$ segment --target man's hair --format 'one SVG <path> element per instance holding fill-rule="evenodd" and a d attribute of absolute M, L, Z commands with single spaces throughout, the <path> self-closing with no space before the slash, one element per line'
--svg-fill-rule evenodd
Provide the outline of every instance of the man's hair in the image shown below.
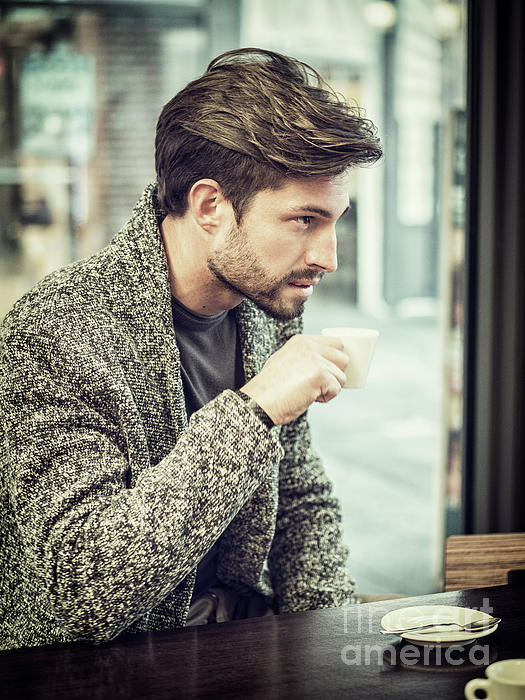
<path fill-rule="evenodd" d="M 330 88 L 315 69 L 295 59 L 268 50 L 246 48 L 226 52 L 214 59 L 202 76 L 191 82 L 165 105 L 158 120 L 155 145 L 159 203 L 164 210 L 176 217 L 184 215 L 188 207 L 187 196 L 193 183 L 202 178 L 211 178 L 218 182 L 226 199 L 231 202 L 238 224 L 248 202 L 261 189 L 279 189 L 288 178 L 315 177 L 330 177 L 340 174 L 353 165 L 373 163 L 381 157 L 382 151 L 374 124 L 364 117 L 359 107 L 348 104 Z"/>

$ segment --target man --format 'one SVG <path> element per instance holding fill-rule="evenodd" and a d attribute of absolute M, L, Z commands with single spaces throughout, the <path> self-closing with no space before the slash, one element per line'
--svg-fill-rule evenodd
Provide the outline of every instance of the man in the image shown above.
<path fill-rule="evenodd" d="M 342 605 L 351 601 L 352 583 L 345 570 L 346 551 L 340 540 L 340 511 L 321 463 L 311 448 L 305 411 L 315 401 L 330 401 L 342 388 L 348 359 L 337 339 L 302 336 L 300 316 L 305 302 L 324 273 L 336 269 L 335 223 L 348 207 L 347 172 L 352 165 L 376 161 L 381 152 L 373 125 L 341 100 L 304 64 L 272 52 L 247 49 L 225 53 L 165 106 L 157 124 L 156 151 L 157 184 L 147 187 L 129 222 L 101 253 L 52 274 L 15 305 L 0 329 L 0 406 L 4 437 L 0 454 L 2 647 L 11 647 L 77 640 L 103 642 L 125 632 L 167 628 L 238 617 Z"/>

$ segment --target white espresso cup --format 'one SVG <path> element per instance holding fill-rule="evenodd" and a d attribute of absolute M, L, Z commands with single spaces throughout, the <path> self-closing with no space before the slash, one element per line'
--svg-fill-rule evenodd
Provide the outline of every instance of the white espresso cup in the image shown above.
<path fill-rule="evenodd" d="M 347 380 L 342 388 L 360 388 L 365 385 L 376 342 L 379 335 L 379 331 L 375 329 L 342 327 L 324 328 L 321 335 L 340 338 L 344 345 L 344 351 L 349 357 L 349 364 L 345 371 Z"/>
<path fill-rule="evenodd" d="M 525 700 L 525 659 L 509 659 L 496 662 L 488 666 L 485 672 L 487 677 L 486 679 L 479 678 L 471 680 L 466 684 L 464 693 L 467 700 L 476 700 L 482 696 L 476 694 L 476 690 L 481 690 L 485 693 L 484 697 L 490 700 Z"/>

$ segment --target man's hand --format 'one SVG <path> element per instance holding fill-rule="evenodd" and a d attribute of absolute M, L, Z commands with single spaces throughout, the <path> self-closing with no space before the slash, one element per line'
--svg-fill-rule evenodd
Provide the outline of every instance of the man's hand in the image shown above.
<path fill-rule="evenodd" d="M 328 402 L 338 394 L 346 380 L 345 371 L 349 361 L 348 355 L 344 353 L 342 343 L 339 339 L 321 336 L 295 335 L 267 360 L 261 371 L 240 390 L 255 400 L 273 420 L 276 425 L 286 424 L 301 415 L 314 402 Z"/>

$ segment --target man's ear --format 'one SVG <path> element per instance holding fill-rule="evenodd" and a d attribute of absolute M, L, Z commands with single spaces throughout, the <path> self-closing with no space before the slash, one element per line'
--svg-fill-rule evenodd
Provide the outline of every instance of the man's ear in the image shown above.
<path fill-rule="evenodd" d="M 230 217 L 232 208 L 230 203 L 225 199 L 221 187 L 215 180 L 206 178 L 196 181 L 192 186 L 188 194 L 188 206 L 196 223 L 209 233 L 214 233 L 217 228 L 223 225 L 225 216 Z"/>

